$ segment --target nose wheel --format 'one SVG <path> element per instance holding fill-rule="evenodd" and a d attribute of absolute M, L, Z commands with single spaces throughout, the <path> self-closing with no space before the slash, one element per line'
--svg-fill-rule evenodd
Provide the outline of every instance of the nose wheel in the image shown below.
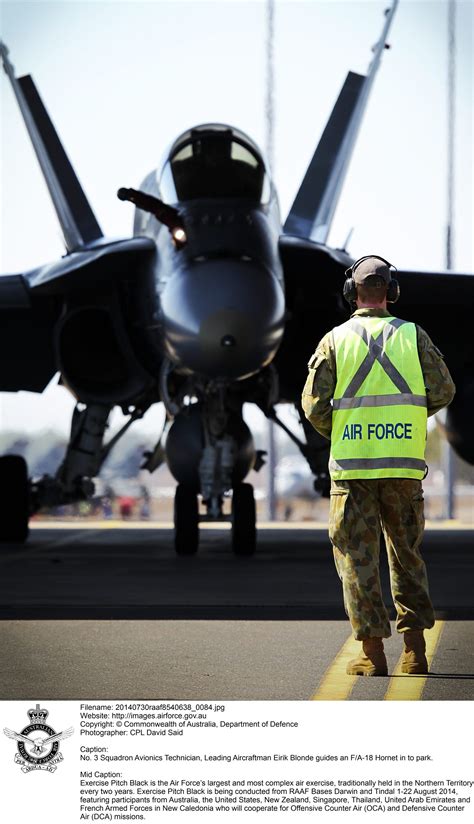
<path fill-rule="evenodd" d="M 175 548 L 177 555 L 192 555 L 197 552 L 199 544 L 199 522 L 198 499 L 197 495 L 193 489 L 183 484 L 179 484 L 176 489 L 174 503 Z"/>
<path fill-rule="evenodd" d="M 232 548 L 235 554 L 241 556 L 249 556 L 255 553 L 256 545 L 256 511 L 254 495 L 252 484 L 242 483 L 233 488 L 232 505 Z"/>
<path fill-rule="evenodd" d="M 29 503 L 29 488 L 26 462 L 23 457 L 15 455 L 0 456 L 0 486 L 1 490 L 0 497 L 0 542 L 7 542 L 24 543 L 28 537 Z"/>

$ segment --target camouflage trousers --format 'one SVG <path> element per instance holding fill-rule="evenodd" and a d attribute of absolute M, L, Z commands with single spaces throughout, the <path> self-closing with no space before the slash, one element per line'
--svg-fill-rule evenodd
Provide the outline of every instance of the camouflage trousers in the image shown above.
<path fill-rule="evenodd" d="M 361 640 L 371 637 L 389 638 L 391 632 L 388 614 L 382 599 L 379 571 L 380 537 L 383 530 L 387 551 L 392 595 L 397 615 L 396 627 L 398 632 L 433 627 L 434 613 L 428 590 L 426 568 L 419 550 L 424 528 L 423 494 L 421 480 L 392 478 L 363 480 L 332 481 L 329 520 L 329 536 L 332 543 L 336 568 L 343 585 L 344 605 L 356 639 Z"/>

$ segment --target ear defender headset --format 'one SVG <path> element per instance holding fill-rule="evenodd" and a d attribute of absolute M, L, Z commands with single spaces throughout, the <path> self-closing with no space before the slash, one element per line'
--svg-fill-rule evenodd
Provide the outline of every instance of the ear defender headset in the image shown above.
<path fill-rule="evenodd" d="M 391 269 L 396 271 L 396 267 L 380 256 L 371 254 L 362 257 L 354 262 L 345 272 L 346 279 L 343 288 L 343 296 L 349 304 L 355 303 L 357 299 L 357 285 L 353 277 L 356 268 L 364 261 L 370 258 L 375 258 L 385 264 Z M 387 303 L 394 303 L 398 300 L 400 293 L 399 283 L 395 278 L 391 278 L 387 285 L 387 291 L 386 295 Z"/>

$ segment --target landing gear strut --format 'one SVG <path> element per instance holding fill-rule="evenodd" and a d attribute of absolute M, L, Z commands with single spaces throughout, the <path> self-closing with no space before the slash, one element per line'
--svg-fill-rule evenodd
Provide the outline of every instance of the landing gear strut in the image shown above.
<path fill-rule="evenodd" d="M 24 543 L 28 536 L 29 504 L 29 488 L 26 462 L 23 457 L 15 455 L 0 456 L 0 486 L 2 490 L 0 497 L 0 542 L 9 542 Z"/>

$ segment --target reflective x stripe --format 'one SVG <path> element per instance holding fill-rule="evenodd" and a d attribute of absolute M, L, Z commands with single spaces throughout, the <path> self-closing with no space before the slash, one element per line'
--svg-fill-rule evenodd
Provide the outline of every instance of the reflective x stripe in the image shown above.
<path fill-rule="evenodd" d="M 400 392 L 407 395 L 412 395 L 410 387 L 383 350 L 383 347 L 367 332 L 366 328 L 355 319 L 350 320 L 350 326 L 353 331 L 360 335 L 369 348 L 369 352 L 359 367 L 346 389 L 342 397 L 345 398 L 353 398 L 370 372 L 376 360 L 380 363 L 385 372 Z M 382 337 L 384 345 L 391 336 L 405 321 L 396 318 L 387 322 L 383 329 Z"/>
<path fill-rule="evenodd" d="M 397 394 L 353 397 L 344 397 L 333 400 L 333 410 L 342 410 L 363 407 L 379 407 L 395 405 L 408 405 L 426 407 L 426 396 L 403 393 Z"/>
<path fill-rule="evenodd" d="M 390 458 L 360 458 L 340 459 L 336 460 L 332 458 L 329 463 L 329 471 L 384 469 L 409 469 L 418 470 L 425 472 L 426 468 L 426 464 L 424 460 L 406 457 Z"/>

